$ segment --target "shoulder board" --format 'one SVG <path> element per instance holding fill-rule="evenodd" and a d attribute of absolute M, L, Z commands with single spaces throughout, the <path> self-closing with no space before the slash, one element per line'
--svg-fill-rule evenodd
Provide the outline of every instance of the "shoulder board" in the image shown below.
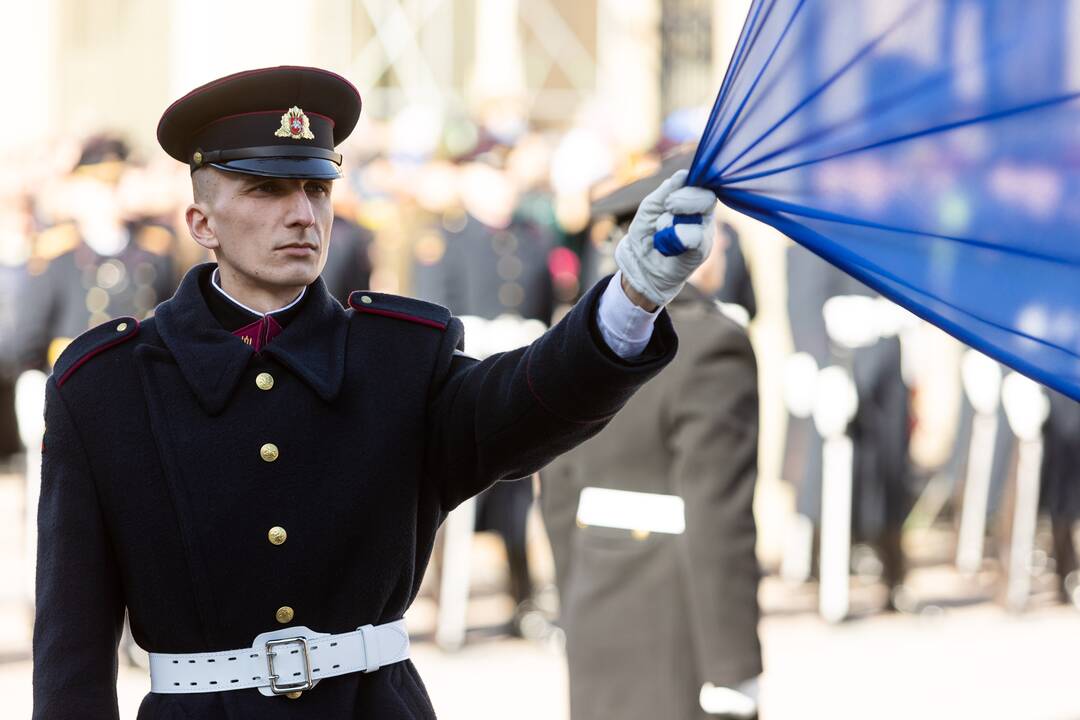
<path fill-rule="evenodd" d="M 145 251 L 155 255 L 165 255 L 169 253 L 173 243 L 173 234 L 167 229 L 158 225 L 146 225 L 138 230 L 136 237 L 136 244 Z"/>
<path fill-rule="evenodd" d="M 364 291 L 354 291 L 349 298 L 349 305 L 358 313 L 373 314 L 415 323 L 442 330 L 446 330 L 452 315 L 449 310 L 439 305 L 408 297 Z"/>
<path fill-rule="evenodd" d="M 132 317 L 120 317 L 91 329 L 72 341 L 56 361 L 52 373 L 57 379 L 57 387 L 62 386 L 73 374 L 76 370 L 97 355 L 136 336 L 139 329 L 139 321 Z"/>
<path fill-rule="evenodd" d="M 76 248 L 80 242 L 78 233 L 74 225 L 70 222 L 50 227 L 38 234 L 33 244 L 33 257 L 38 260 L 50 261 Z"/>

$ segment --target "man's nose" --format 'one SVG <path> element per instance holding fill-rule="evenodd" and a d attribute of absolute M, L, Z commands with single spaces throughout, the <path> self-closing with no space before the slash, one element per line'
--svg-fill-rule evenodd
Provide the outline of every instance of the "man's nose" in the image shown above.
<path fill-rule="evenodd" d="M 289 203 L 288 212 L 286 218 L 286 225 L 290 227 L 294 226 L 305 227 L 309 227 L 315 224 L 315 215 L 311 200 L 308 195 L 302 187 L 295 190 L 290 194 L 288 199 Z"/>

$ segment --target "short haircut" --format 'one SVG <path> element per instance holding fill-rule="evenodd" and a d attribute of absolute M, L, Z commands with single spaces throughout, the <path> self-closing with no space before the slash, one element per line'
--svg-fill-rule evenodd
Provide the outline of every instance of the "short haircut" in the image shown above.
<path fill-rule="evenodd" d="M 194 172 L 191 176 L 194 201 L 198 203 L 211 203 L 216 194 L 220 181 L 216 169 L 209 167 L 204 167 Z"/>

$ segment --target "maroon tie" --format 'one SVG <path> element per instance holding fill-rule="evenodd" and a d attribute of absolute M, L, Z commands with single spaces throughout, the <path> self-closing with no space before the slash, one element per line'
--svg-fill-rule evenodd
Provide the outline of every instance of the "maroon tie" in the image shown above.
<path fill-rule="evenodd" d="M 267 315 L 262 318 L 231 333 L 240 338 L 254 349 L 257 353 L 278 335 L 280 334 L 283 328 L 271 315 Z"/>

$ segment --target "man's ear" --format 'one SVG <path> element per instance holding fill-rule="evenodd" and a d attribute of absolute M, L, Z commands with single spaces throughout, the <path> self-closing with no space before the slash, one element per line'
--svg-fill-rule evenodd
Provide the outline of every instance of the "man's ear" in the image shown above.
<path fill-rule="evenodd" d="M 200 245 L 209 250 L 216 250 L 219 246 L 219 242 L 213 230 L 210 220 L 208 209 L 203 202 L 195 202 L 188 206 L 185 212 L 185 218 L 191 237 Z"/>

